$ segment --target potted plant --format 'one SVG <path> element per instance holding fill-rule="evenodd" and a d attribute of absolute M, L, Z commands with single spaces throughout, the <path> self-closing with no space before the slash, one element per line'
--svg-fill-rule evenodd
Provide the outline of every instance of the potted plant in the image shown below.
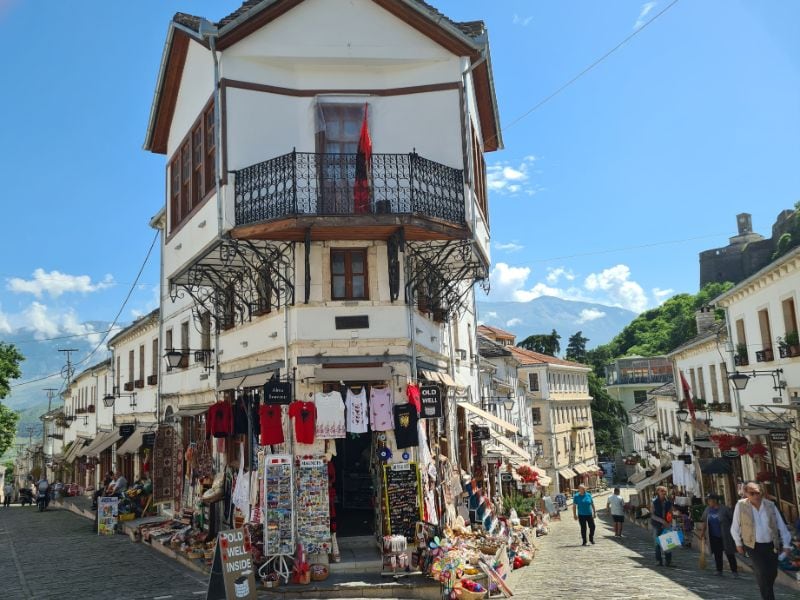
<path fill-rule="evenodd" d="M 503 496 L 503 504 L 504 512 L 508 515 L 512 509 L 516 510 L 518 518 L 522 518 L 530 514 L 534 507 L 534 498 L 530 497 L 526 497 L 521 494 L 513 493 L 509 495 Z"/>
<path fill-rule="evenodd" d="M 721 410 L 721 405 L 722 404 L 717 401 L 713 402 L 711 402 L 708 406 L 709 410 L 715 412 L 717 412 Z"/>
<path fill-rule="evenodd" d="M 705 408 L 706 404 L 706 400 L 703 398 L 695 398 L 694 401 L 695 408 L 699 410 L 703 410 Z"/>
<path fill-rule="evenodd" d="M 756 480 L 761 483 L 769 483 L 772 481 L 773 475 L 770 471 L 760 471 L 756 476 Z"/>
<path fill-rule="evenodd" d="M 741 344 L 737 344 L 736 349 L 734 360 L 735 365 L 740 366 L 745 366 L 749 364 L 747 345 L 739 343 Z"/>
<path fill-rule="evenodd" d="M 779 353 L 781 358 L 793 357 L 800 356 L 800 336 L 797 331 L 788 331 L 783 338 L 778 338 Z"/>

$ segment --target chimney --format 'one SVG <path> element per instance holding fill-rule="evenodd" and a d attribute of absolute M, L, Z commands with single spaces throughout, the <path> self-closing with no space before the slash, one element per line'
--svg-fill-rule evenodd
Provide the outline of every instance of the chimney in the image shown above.
<path fill-rule="evenodd" d="M 752 219 L 751 214 L 747 213 L 741 213 L 737 215 L 737 219 L 738 235 L 744 235 L 752 233 Z"/>
<path fill-rule="evenodd" d="M 713 330 L 715 323 L 715 316 L 714 309 L 710 306 L 703 306 L 695 313 L 697 330 L 698 335 L 703 335 Z"/>

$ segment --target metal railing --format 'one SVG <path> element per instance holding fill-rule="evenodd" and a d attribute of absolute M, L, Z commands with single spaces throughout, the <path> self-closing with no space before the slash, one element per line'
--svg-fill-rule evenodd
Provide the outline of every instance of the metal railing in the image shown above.
<path fill-rule="evenodd" d="M 461 226 L 465 221 L 464 180 L 462 171 L 424 158 L 415 153 L 403 154 L 373 154 L 370 161 L 369 192 L 368 203 L 354 203 L 354 194 L 357 154 L 336 154 L 293 152 L 235 171 L 235 213 L 237 225 L 244 225 L 297 216 L 347 216 L 361 214 L 414 214 L 438 219 Z"/>

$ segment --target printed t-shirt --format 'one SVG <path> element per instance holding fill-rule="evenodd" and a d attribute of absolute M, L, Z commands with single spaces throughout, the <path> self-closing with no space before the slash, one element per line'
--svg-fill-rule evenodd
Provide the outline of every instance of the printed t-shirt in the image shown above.
<path fill-rule="evenodd" d="M 421 401 L 420 388 L 415 384 L 409 384 L 406 389 L 406 393 L 409 404 L 415 407 L 418 415 L 421 410 Z"/>
<path fill-rule="evenodd" d="M 274 404 L 264 405 L 259 407 L 259 417 L 261 433 L 259 442 L 261 446 L 280 444 L 284 443 L 284 437 L 282 419 L 282 410 L 280 405 Z"/>
<path fill-rule="evenodd" d="M 244 398 L 239 398 L 234 402 L 233 409 L 233 434 L 248 434 L 248 418 L 246 405 Z"/>
<path fill-rule="evenodd" d="M 393 414 L 392 409 L 393 405 L 391 388 L 387 386 L 385 387 L 372 387 L 370 391 L 370 423 L 373 431 L 388 431 L 393 429 Z"/>
<path fill-rule="evenodd" d="M 369 414 L 367 409 L 366 390 L 363 386 L 358 394 L 349 389 L 347 391 L 345 404 L 347 411 L 346 431 L 352 433 L 366 433 L 369 429 Z"/>
<path fill-rule="evenodd" d="M 713 537 L 722 538 L 722 532 L 720 519 L 719 514 L 719 509 L 715 507 L 716 508 L 709 508 L 708 515 L 708 522 L 709 534 Z"/>
<path fill-rule="evenodd" d="M 315 425 L 317 414 L 317 410 L 315 404 L 311 402 L 295 401 L 289 405 L 289 417 L 294 419 L 295 438 L 298 443 L 310 444 L 314 442 L 315 430 Z"/>
<path fill-rule="evenodd" d="M 222 401 L 216 403 L 209 408 L 206 423 L 206 432 L 209 437 L 221 438 L 231 435 L 233 426 L 232 409 L 229 403 Z"/>
<path fill-rule="evenodd" d="M 395 438 L 398 450 L 409 447 L 416 447 L 418 444 L 418 433 L 417 429 L 418 413 L 415 407 L 409 404 L 394 405 Z"/>
<path fill-rule="evenodd" d="M 344 411 L 345 407 L 341 394 L 337 391 L 333 391 L 328 393 L 317 393 L 315 397 L 316 411 L 316 430 L 315 434 L 317 439 L 334 439 L 346 437 L 345 415 Z"/>

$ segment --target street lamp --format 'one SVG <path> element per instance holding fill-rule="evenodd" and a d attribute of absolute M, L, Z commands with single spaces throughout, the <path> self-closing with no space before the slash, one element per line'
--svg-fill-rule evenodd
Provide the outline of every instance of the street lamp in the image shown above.
<path fill-rule="evenodd" d="M 165 352 L 164 357 L 166 358 L 169 369 L 179 368 L 185 356 L 188 362 L 188 356 L 190 352 L 195 352 L 195 362 L 203 362 L 204 370 L 210 370 L 214 368 L 211 362 L 211 357 L 214 353 L 214 349 L 178 349 L 170 348 Z"/>
<path fill-rule="evenodd" d="M 676 416 L 677 420 L 681 423 L 685 423 L 688 421 L 689 417 L 689 412 L 688 410 L 684 408 L 680 408 L 680 409 L 676 411 Z"/>
<path fill-rule="evenodd" d="M 503 399 L 503 404 L 504 408 L 508 411 L 511 411 L 514 407 L 515 402 L 513 398 L 509 395 L 504 401 Z"/>
<path fill-rule="evenodd" d="M 737 390 L 741 391 L 745 389 L 751 377 L 765 376 L 770 375 L 773 379 L 773 390 L 780 391 L 786 387 L 786 382 L 779 379 L 783 372 L 782 367 L 774 370 L 754 370 L 747 372 L 741 372 L 737 371 L 727 376 Z"/>

